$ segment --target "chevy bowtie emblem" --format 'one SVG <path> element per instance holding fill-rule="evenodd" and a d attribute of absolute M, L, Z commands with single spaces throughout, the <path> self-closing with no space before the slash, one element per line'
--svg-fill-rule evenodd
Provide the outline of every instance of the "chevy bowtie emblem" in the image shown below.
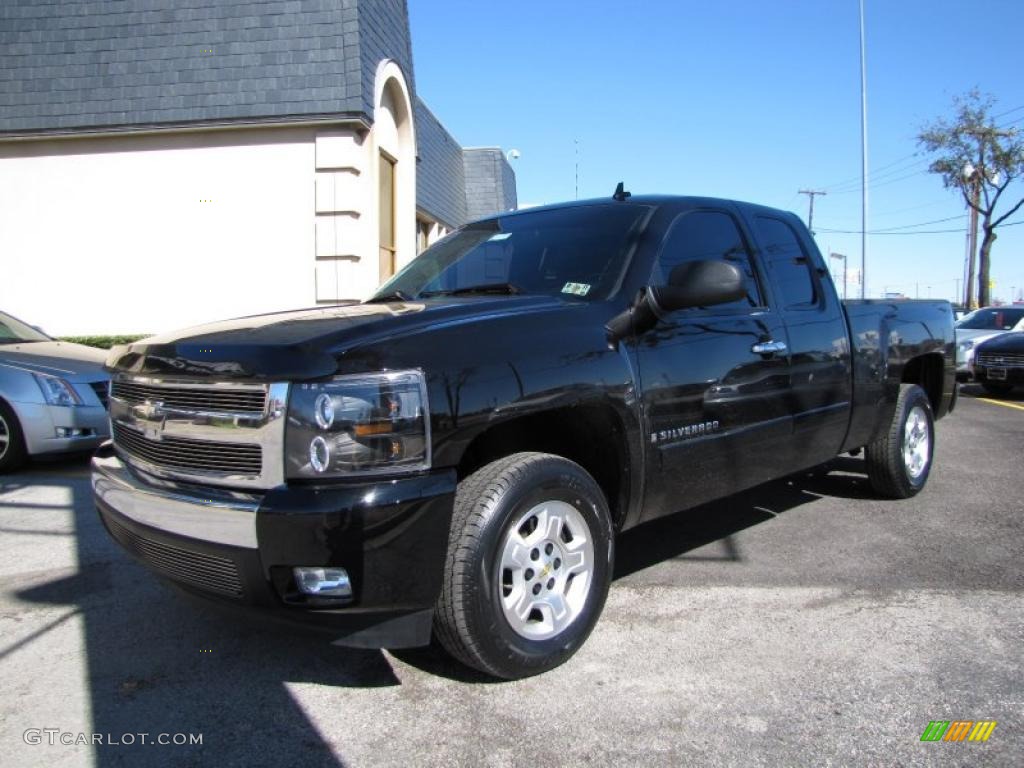
<path fill-rule="evenodd" d="M 162 441 L 164 424 L 166 418 L 162 410 L 164 402 L 147 400 L 143 403 L 135 406 L 133 410 L 136 419 L 137 428 L 141 428 L 143 436 L 153 441 Z"/>
<path fill-rule="evenodd" d="M 135 411 L 138 416 L 145 419 L 152 419 L 160 413 L 164 403 L 158 401 L 156 402 L 146 400 L 143 404 L 136 406 Z"/>

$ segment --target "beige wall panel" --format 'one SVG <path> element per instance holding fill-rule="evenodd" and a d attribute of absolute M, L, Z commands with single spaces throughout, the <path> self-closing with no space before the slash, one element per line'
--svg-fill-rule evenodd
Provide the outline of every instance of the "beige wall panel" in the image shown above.
<path fill-rule="evenodd" d="M 268 129 L 1 143 L 0 148 L 0 307 L 55 334 L 156 332 L 215 319 L 311 305 L 315 297 L 311 266 L 316 249 L 311 218 L 314 210 L 315 138 L 312 128 L 272 128 Z"/>

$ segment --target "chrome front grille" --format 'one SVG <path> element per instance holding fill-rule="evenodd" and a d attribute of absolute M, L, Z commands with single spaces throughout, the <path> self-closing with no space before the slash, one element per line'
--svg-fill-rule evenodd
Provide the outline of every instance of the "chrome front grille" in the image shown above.
<path fill-rule="evenodd" d="M 180 409 L 201 412 L 253 413 L 262 413 L 266 405 L 267 394 L 265 390 L 241 389 L 220 387 L 212 388 L 207 385 L 192 385 L 156 386 L 118 378 L 112 384 L 112 395 L 123 402 L 131 404 L 141 404 L 147 402 L 161 402 L 167 408 Z"/>
<path fill-rule="evenodd" d="M 114 446 L 123 461 L 153 476 L 174 481 L 228 487 L 265 489 L 278 485 L 284 481 L 283 447 L 287 384 L 252 384 L 233 382 L 184 381 L 117 374 L 111 385 L 110 408 Z"/>
<path fill-rule="evenodd" d="M 1014 353 L 991 353 L 978 355 L 977 364 L 983 367 L 1024 367 L 1024 354 Z"/>
<path fill-rule="evenodd" d="M 152 439 L 144 433 L 119 424 L 114 424 L 113 435 L 115 444 L 132 455 L 158 466 L 171 469 L 192 470 L 203 472 L 217 472 L 256 476 L 262 473 L 262 451 L 259 445 L 204 441 L 168 436 Z"/>

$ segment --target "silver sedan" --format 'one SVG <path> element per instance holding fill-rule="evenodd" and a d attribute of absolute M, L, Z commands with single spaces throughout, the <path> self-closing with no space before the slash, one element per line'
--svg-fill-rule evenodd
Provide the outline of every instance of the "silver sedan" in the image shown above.
<path fill-rule="evenodd" d="M 109 420 L 106 408 L 109 376 L 101 369 L 107 353 L 103 350 L 55 340 L 38 330 L 0 311 L 0 473 L 12 472 L 30 456 L 67 452 L 92 450 L 110 436 Z"/>

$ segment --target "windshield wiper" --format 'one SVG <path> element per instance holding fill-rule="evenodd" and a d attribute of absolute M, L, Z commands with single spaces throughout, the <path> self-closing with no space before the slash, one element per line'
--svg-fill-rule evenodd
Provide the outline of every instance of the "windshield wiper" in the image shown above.
<path fill-rule="evenodd" d="M 412 301 L 413 297 L 401 290 L 396 290 L 381 294 L 368 299 L 366 303 L 398 301 Z"/>
<path fill-rule="evenodd" d="M 511 283 L 494 283 L 474 285 L 451 289 L 428 291 L 424 291 L 419 294 L 420 297 L 424 297 L 448 295 L 453 296 L 457 295 L 482 294 L 518 295 L 523 292 L 519 287 Z"/>

